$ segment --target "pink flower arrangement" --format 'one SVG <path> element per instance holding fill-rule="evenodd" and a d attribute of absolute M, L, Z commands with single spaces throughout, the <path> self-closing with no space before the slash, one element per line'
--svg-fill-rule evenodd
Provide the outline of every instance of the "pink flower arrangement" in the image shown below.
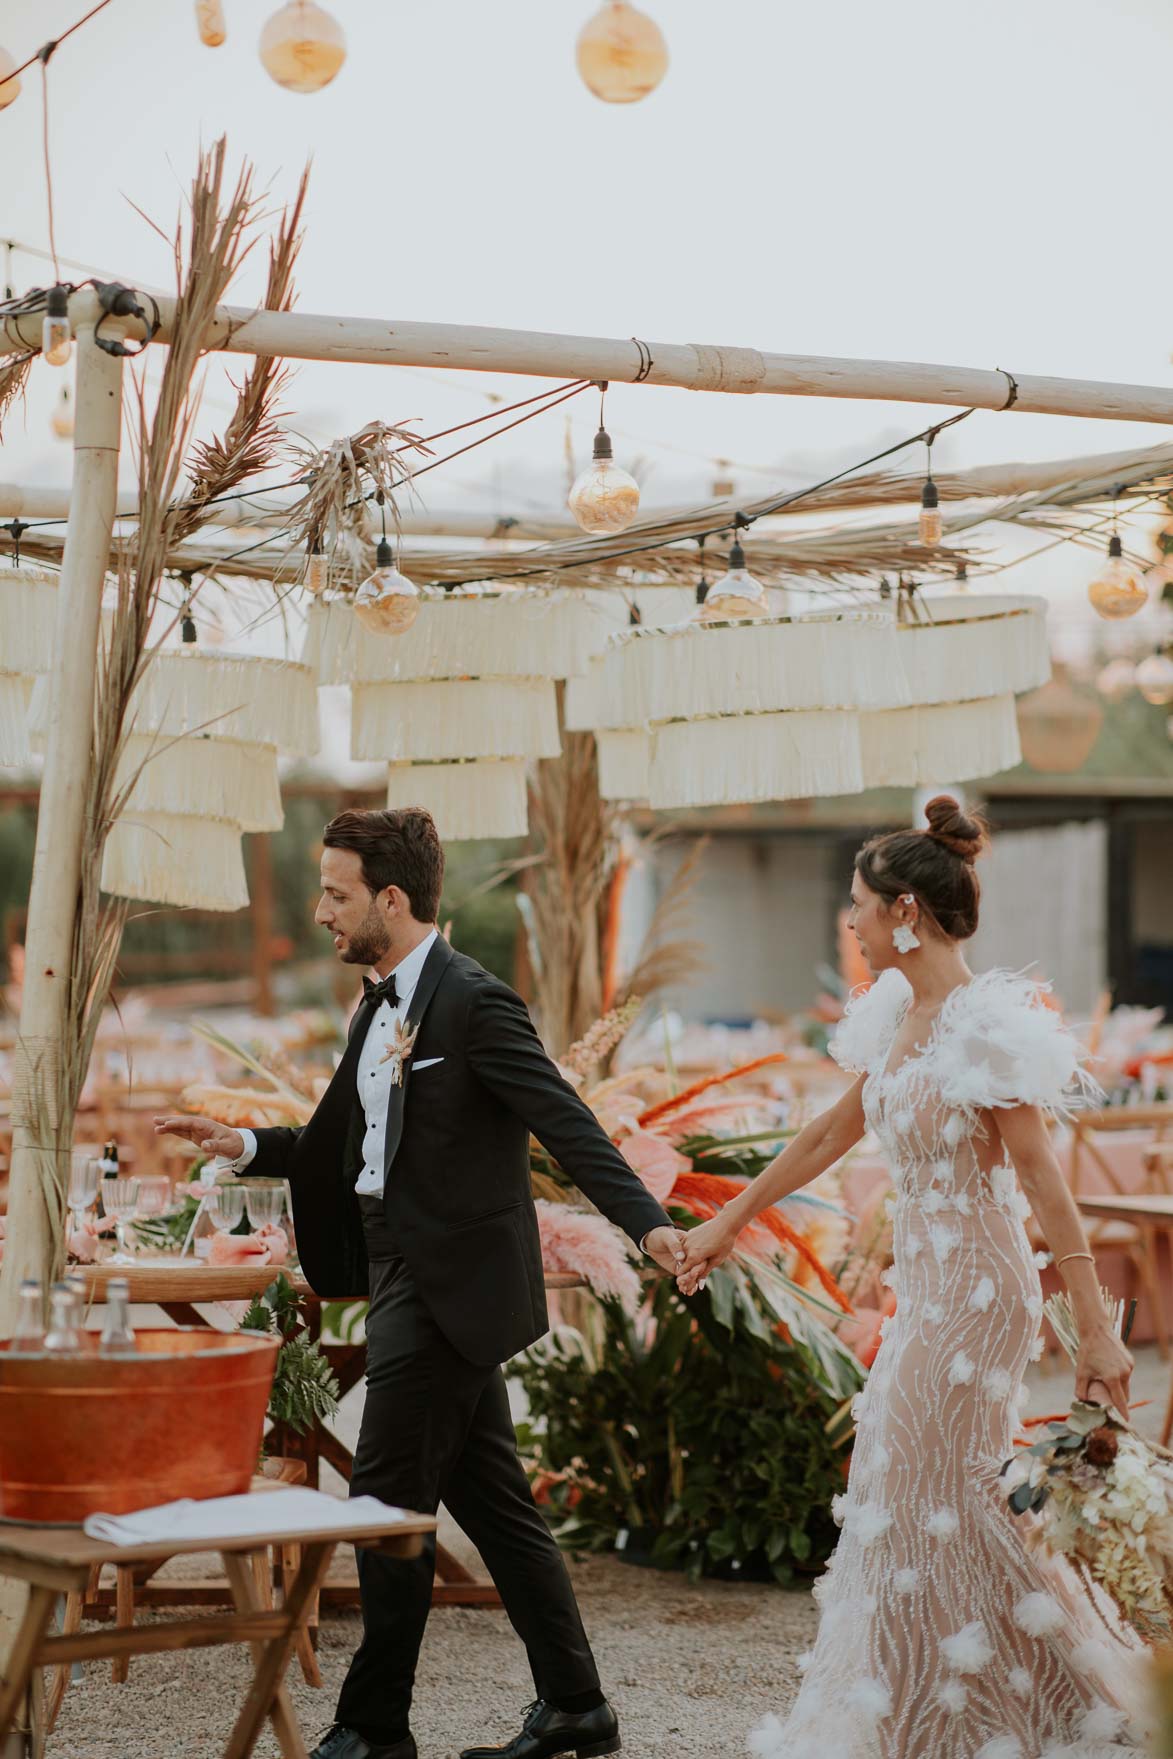
<path fill-rule="evenodd" d="M 639 1278 L 629 1258 L 625 1240 L 618 1230 L 602 1216 L 578 1210 L 566 1204 L 538 1200 L 536 1204 L 544 1269 L 551 1274 L 573 1274 L 582 1277 L 598 1296 L 617 1298 L 630 1313 L 639 1306 L 641 1291 Z"/>
<path fill-rule="evenodd" d="M 635 1123 L 628 1123 L 628 1133 L 617 1144 L 623 1157 L 641 1179 L 650 1192 L 662 1203 L 668 1198 L 680 1174 L 691 1170 L 691 1161 L 676 1149 L 659 1133 L 647 1130 Z"/>

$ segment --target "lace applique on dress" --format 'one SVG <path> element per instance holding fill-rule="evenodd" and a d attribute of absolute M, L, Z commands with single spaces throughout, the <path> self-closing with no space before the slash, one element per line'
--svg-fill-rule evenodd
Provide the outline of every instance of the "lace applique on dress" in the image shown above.
<path fill-rule="evenodd" d="M 1143 1695 L 1128 1684 L 1146 1652 L 1101 1595 L 1094 1603 L 1065 1564 L 1028 1551 L 1005 1505 L 998 1470 L 1012 1451 L 1023 1372 L 1036 1348 L 1041 1302 L 1038 1272 L 1024 1226 L 1026 1207 L 1013 1167 L 998 1152 L 996 1109 L 1030 1103 L 1058 1113 L 1092 1090 L 1078 1042 L 1030 979 L 1003 971 L 987 972 L 946 998 L 926 1042 L 891 1071 L 887 1061 L 912 993 L 901 972 L 891 971 L 851 1000 L 829 1049 L 844 1068 L 866 1075 L 862 1097 L 869 1125 L 885 1149 L 892 1170 L 895 1313 L 886 1327 L 867 1385 L 853 1402 L 856 1436 L 847 1490 L 835 1503 L 842 1536 L 819 1586 L 820 1630 L 789 1717 L 770 1717 L 752 1733 L 750 1748 L 761 1759 L 1104 1759 L 1138 1752 L 1144 1732 L 1129 1710 Z"/>

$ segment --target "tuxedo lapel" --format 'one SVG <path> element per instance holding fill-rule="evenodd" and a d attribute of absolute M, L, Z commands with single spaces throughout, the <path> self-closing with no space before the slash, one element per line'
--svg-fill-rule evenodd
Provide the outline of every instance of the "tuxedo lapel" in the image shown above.
<path fill-rule="evenodd" d="M 452 956 L 451 946 L 443 937 L 438 935 L 427 956 L 409 1006 L 405 1024 L 409 1031 L 414 1031 L 422 1019 Z M 386 1181 L 402 1136 L 406 1092 L 410 1075 L 412 1059 L 410 1055 L 403 1060 L 400 1081 L 391 1087 L 388 1105 L 384 1157 L 384 1173 Z"/>

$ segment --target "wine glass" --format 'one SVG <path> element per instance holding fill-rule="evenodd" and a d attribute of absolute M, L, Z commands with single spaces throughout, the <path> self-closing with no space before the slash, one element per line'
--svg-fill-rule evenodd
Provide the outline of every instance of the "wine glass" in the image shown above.
<path fill-rule="evenodd" d="M 86 1151 L 76 1151 L 71 1154 L 68 1202 L 74 1231 L 79 1231 L 83 1225 L 85 1215 L 95 1203 L 101 1178 L 100 1160 Z"/>
<path fill-rule="evenodd" d="M 164 1174 L 139 1176 L 139 1199 L 138 1214 L 143 1217 L 154 1217 L 164 1215 L 172 1204 L 172 1188 L 170 1178 Z"/>
<path fill-rule="evenodd" d="M 265 1185 L 251 1184 L 244 1187 L 245 1205 L 250 1227 L 256 1231 L 280 1221 L 285 1206 L 285 1190 L 282 1184 Z"/>
<path fill-rule="evenodd" d="M 207 1212 L 213 1224 L 218 1229 L 230 1234 L 240 1221 L 244 1211 L 245 1195 L 244 1188 L 240 1184 L 217 1185 L 206 1197 Z"/>
<path fill-rule="evenodd" d="M 111 1262 L 125 1265 L 134 1264 L 134 1259 L 128 1248 L 124 1232 L 125 1223 L 134 1218 L 138 1211 L 140 1182 L 138 1178 L 119 1178 L 102 1180 L 102 1196 L 105 1213 L 114 1218 L 118 1250 L 112 1257 Z"/>

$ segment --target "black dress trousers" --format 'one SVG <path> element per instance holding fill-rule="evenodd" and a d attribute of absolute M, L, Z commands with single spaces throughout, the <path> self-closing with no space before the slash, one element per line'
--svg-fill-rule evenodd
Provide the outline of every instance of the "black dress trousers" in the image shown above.
<path fill-rule="evenodd" d="M 520 1460 L 502 1370 L 469 1363 L 445 1338 L 423 1304 L 401 1257 L 370 1260 L 366 1399 L 351 1485 L 351 1495 L 372 1494 L 392 1504 L 434 1514 L 442 1502 L 479 1551 L 528 1654 L 537 1697 L 556 1700 L 599 1689 L 599 1678 L 562 1556 L 535 1504 Z M 378 1745 L 399 1740 L 407 1731 L 415 1668 L 431 1602 L 435 1541 L 429 1538 L 417 1559 L 403 1560 L 358 1550 L 364 1633 L 341 1691 L 336 1720 Z"/>

